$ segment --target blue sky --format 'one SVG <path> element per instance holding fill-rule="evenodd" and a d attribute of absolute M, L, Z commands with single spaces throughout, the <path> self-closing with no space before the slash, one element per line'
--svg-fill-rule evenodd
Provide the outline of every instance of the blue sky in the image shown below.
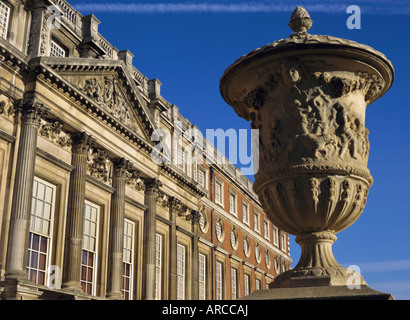
<path fill-rule="evenodd" d="M 338 239 L 333 247 L 335 256 L 339 263 L 345 266 L 358 265 L 367 283 L 374 289 L 393 294 L 396 299 L 410 299 L 410 241 L 409 237 L 410 215 L 410 175 L 409 170 L 410 148 L 409 122 L 410 118 L 410 106 L 408 100 L 410 67 L 408 59 L 410 48 L 410 0 L 308 1 L 284 1 L 264 0 L 258 1 L 226 0 L 122 1 L 68 1 L 84 15 L 92 13 L 101 21 L 99 32 L 119 50 L 129 49 L 134 55 L 134 65 L 148 78 L 158 78 L 162 83 L 162 94 L 165 99 L 178 106 L 182 115 L 187 118 L 203 132 L 207 129 L 250 129 L 249 123 L 239 117 L 223 100 L 219 92 L 219 81 L 225 69 L 242 55 L 273 41 L 288 37 L 292 32 L 287 25 L 292 11 L 298 5 L 305 6 L 315 23 L 309 33 L 341 37 L 369 45 L 382 52 L 391 60 L 396 71 L 394 84 L 385 96 L 368 107 L 366 114 L 366 126 L 370 132 L 370 148 L 369 168 L 375 181 L 370 191 L 366 208 L 357 222 L 337 235 Z M 361 8 L 361 29 L 347 29 L 346 22 L 349 16 L 346 10 L 351 3 Z M 299 259 L 300 249 L 291 237 L 291 254 L 295 265 Z"/>

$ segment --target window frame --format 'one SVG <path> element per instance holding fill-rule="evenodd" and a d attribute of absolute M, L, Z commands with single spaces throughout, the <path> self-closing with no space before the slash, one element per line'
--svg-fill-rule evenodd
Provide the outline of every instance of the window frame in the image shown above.
<path fill-rule="evenodd" d="M 50 285 L 49 269 L 51 264 L 51 256 L 53 248 L 53 240 L 54 222 L 56 206 L 56 201 L 57 185 L 51 183 L 45 180 L 35 176 L 33 180 L 33 184 L 32 202 L 30 214 L 29 235 L 29 241 L 27 251 L 27 255 L 26 270 L 28 275 L 28 279 L 36 284 L 47 286 Z M 50 219 L 47 219 L 49 223 L 48 234 L 44 234 L 43 230 L 39 231 L 33 230 L 36 224 L 37 223 L 31 219 L 36 218 L 40 219 L 42 225 L 44 218 L 44 211 L 38 218 L 37 214 L 33 215 L 33 210 L 37 208 L 37 201 L 41 201 L 45 203 L 47 199 L 42 199 L 38 198 L 38 186 L 39 182 L 45 186 L 44 197 L 46 196 L 46 187 L 52 189 L 52 194 L 50 200 L 50 211 L 49 215 Z M 46 238 L 46 244 L 45 261 L 44 259 L 45 266 L 44 270 L 36 268 L 30 266 L 31 258 L 37 255 L 39 259 L 42 254 L 40 247 L 41 239 Z M 30 247 L 35 234 L 39 237 L 39 250 Z M 44 279 L 43 283 L 39 283 L 38 277 L 40 272 L 44 272 Z M 30 271 L 34 271 L 36 275 L 36 279 L 34 282 L 30 277 Z M 34 192 L 36 192 L 36 196 L 34 196 Z"/>
<path fill-rule="evenodd" d="M 8 10 L 8 14 L 4 28 L 4 32 L 2 35 L 0 31 L 0 33 L 0 37 L 6 40 L 8 39 L 8 35 L 12 19 L 12 16 L 14 7 L 7 2 L 3 1 L 0 1 L 0 13 L 2 4 Z M 2 27 L 0 25 L 0 30 L 1 30 Z"/>
<path fill-rule="evenodd" d="M 63 58 L 68 56 L 68 51 L 63 45 L 59 43 L 59 41 L 53 38 L 50 41 L 50 53 L 49 51 L 50 57 L 61 57 Z M 53 52 L 53 45 L 56 47 L 54 51 L 55 51 L 58 53 L 60 51 L 64 53 L 64 55 L 63 56 L 54 54 L 52 54 Z"/>
<path fill-rule="evenodd" d="M 242 222 L 248 226 L 250 226 L 250 222 L 249 207 L 249 203 L 242 201 Z M 246 221 L 244 218 L 246 215 Z M 244 213 L 244 208 L 245 210 L 245 216 Z"/>
<path fill-rule="evenodd" d="M 134 268 L 135 245 L 135 222 L 129 219 L 124 218 L 124 229 L 123 262 L 123 272 L 122 276 L 123 282 L 122 290 L 123 296 L 125 300 L 133 300 Z M 126 234 L 126 228 L 127 224 L 132 225 L 132 236 Z M 125 251 L 127 250 L 131 251 L 130 258 L 130 262 L 125 261 Z M 124 275 L 125 267 L 128 263 L 130 272 L 129 276 Z M 129 280 L 129 289 L 125 291 L 125 283 L 127 277 Z M 132 247 L 130 248 L 126 248 L 127 242 L 127 237 L 130 238 L 130 243 Z M 125 292 L 128 292 L 128 299 L 125 298 Z"/>
<path fill-rule="evenodd" d="M 83 260 L 84 252 L 85 251 L 89 253 L 94 253 L 94 256 L 92 269 L 93 271 L 91 285 L 91 293 L 88 294 L 95 296 L 97 291 L 97 282 L 98 260 L 99 257 L 98 252 L 99 248 L 98 244 L 99 240 L 99 230 L 100 222 L 101 206 L 89 200 L 85 200 L 84 209 L 84 225 L 85 227 L 86 211 L 86 207 L 87 205 L 97 210 L 96 216 L 97 218 L 94 223 L 96 224 L 95 247 L 94 251 L 89 250 L 84 248 L 84 244 L 85 228 L 83 228 L 83 242 L 82 249 L 81 272 L 81 281 L 80 279 L 81 285 L 84 281 L 85 284 L 90 283 L 87 276 L 85 281 L 82 280 L 83 276 L 83 267 L 86 267 L 87 271 L 90 267 L 86 264 L 83 264 Z M 88 292 L 83 290 L 84 292 L 86 293 Z"/>
<path fill-rule="evenodd" d="M 161 300 L 162 298 L 162 273 L 163 267 L 162 269 L 163 263 L 163 241 L 164 237 L 162 234 L 156 233 L 156 239 L 155 260 L 155 269 L 154 290 L 154 299 L 157 300 Z M 160 239 L 160 241 L 157 240 Z"/>
<path fill-rule="evenodd" d="M 205 254 L 199 253 L 198 256 L 198 299 L 201 300 L 207 300 L 207 284 L 206 286 L 207 280 L 207 269 L 206 267 L 207 257 Z M 203 261 L 201 261 L 201 257 L 203 257 Z"/>
<path fill-rule="evenodd" d="M 215 294 L 216 300 L 222 300 L 224 297 L 224 293 L 223 286 L 224 288 L 223 277 L 223 272 L 224 274 L 223 267 L 223 263 L 220 261 L 216 261 L 215 264 Z"/>
<path fill-rule="evenodd" d="M 186 294 L 186 247 L 178 242 L 177 247 L 177 296 L 177 300 L 185 300 Z M 182 250 L 180 252 L 180 249 L 184 249 Z"/>
<path fill-rule="evenodd" d="M 231 190 L 229 190 L 229 213 L 236 217 L 237 217 L 238 213 L 237 212 L 237 195 L 235 191 Z"/>
<path fill-rule="evenodd" d="M 260 225 L 260 220 L 261 216 L 260 212 L 256 209 L 252 210 L 255 212 L 253 212 L 254 218 L 254 231 L 260 234 L 261 230 Z"/>
<path fill-rule="evenodd" d="M 238 296 L 238 270 L 235 268 L 231 267 L 231 274 L 230 272 L 231 278 L 231 298 L 232 300 L 236 300 Z"/>
<path fill-rule="evenodd" d="M 223 207 L 224 207 L 224 182 L 217 178 L 215 180 L 215 200 L 214 198 L 215 203 Z M 216 195 L 217 185 L 219 185 L 220 189 L 219 196 L 219 200 L 218 197 Z"/>

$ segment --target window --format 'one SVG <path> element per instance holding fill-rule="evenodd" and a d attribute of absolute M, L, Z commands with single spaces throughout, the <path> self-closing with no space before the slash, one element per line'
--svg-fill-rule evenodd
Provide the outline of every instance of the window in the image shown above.
<path fill-rule="evenodd" d="M 222 263 L 218 261 L 216 261 L 216 300 L 222 300 L 223 298 L 223 286 Z"/>
<path fill-rule="evenodd" d="M 180 300 L 184 300 L 185 298 L 185 247 L 182 245 L 178 244 L 177 247 L 177 299 Z"/>
<path fill-rule="evenodd" d="M 231 299 L 233 300 L 237 299 L 237 270 L 233 268 L 231 268 Z"/>
<path fill-rule="evenodd" d="M 81 267 L 81 285 L 83 291 L 89 294 L 95 295 L 95 285 L 97 262 L 97 243 L 99 211 L 99 206 L 86 201 L 85 205 L 83 235 L 83 245 Z"/>
<path fill-rule="evenodd" d="M 208 228 L 208 224 L 207 215 L 205 210 L 201 210 L 200 213 L 199 225 L 202 232 L 204 233 L 206 232 Z"/>
<path fill-rule="evenodd" d="M 50 56 L 59 57 L 65 57 L 66 55 L 66 50 L 61 46 L 55 42 L 56 41 L 51 40 L 50 49 Z"/>
<path fill-rule="evenodd" d="M 249 207 L 247 203 L 243 202 L 242 203 L 242 217 L 243 223 L 244 223 L 249 226 Z"/>
<path fill-rule="evenodd" d="M 208 189 L 207 184 L 207 174 L 206 169 L 200 168 L 199 167 L 198 174 L 198 181 L 199 185 L 205 189 Z"/>
<path fill-rule="evenodd" d="M 7 37 L 8 28 L 10 16 L 10 7 L 5 4 L 1 1 L 0 2 L 0 37 L 6 39 Z"/>
<path fill-rule="evenodd" d="M 265 239 L 269 240 L 270 239 L 269 228 L 269 221 L 268 221 L 264 219 L 264 235 Z"/>
<path fill-rule="evenodd" d="M 29 239 L 26 270 L 27 270 L 29 280 L 37 284 L 45 285 L 47 284 L 46 273 L 50 263 L 51 244 L 53 215 L 55 200 L 56 187 L 36 177 L 33 184 L 32 209 L 31 207 L 30 226 Z"/>
<path fill-rule="evenodd" d="M 278 228 L 274 226 L 273 227 L 273 244 L 277 246 L 278 246 L 279 240 L 278 241 L 279 237 Z"/>
<path fill-rule="evenodd" d="M 215 184 L 215 202 L 223 206 L 223 183 L 218 181 L 216 181 Z"/>
<path fill-rule="evenodd" d="M 205 255 L 201 254 L 199 254 L 199 262 L 198 266 L 199 276 L 198 283 L 199 281 L 199 300 L 206 300 L 206 259 Z"/>
<path fill-rule="evenodd" d="M 236 206 L 237 208 L 236 201 L 236 194 L 232 192 L 230 192 L 229 197 L 229 209 L 230 213 L 236 216 L 237 215 L 237 211 Z"/>
<path fill-rule="evenodd" d="M 254 230 L 259 233 L 260 231 L 260 215 L 255 209 L 254 211 Z"/>
<path fill-rule="evenodd" d="M 222 220 L 218 219 L 216 222 L 215 228 L 217 240 L 220 242 L 222 242 L 224 238 L 224 230 Z"/>
<path fill-rule="evenodd" d="M 260 279 L 256 279 L 255 282 L 255 290 L 260 290 L 261 288 L 261 283 Z"/>
<path fill-rule="evenodd" d="M 162 275 L 162 236 L 158 234 L 156 234 L 156 247 L 155 278 L 155 300 L 161 300 L 161 295 Z"/>
<path fill-rule="evenodd" d="M 255 257 L 257 262 L 260 263 L 261 259 L 261 251 L 260 246 L 258 243 L 255 248 Z"/>
<path fill-rule="evenodd" d="M 250 276 L 248 274 L 244 274 L 244 295 L 247 296 L 250 294 Z"/>
<path fill-rule="evenodd" d="M 178 162 L 177 164 L 179 169 L 182 171 L 186 173 L 186 165 L 185 167 L 186 162 L 186 158 L 185 151 L 183 145 L 182 138 L 180 138 L 178 142 L 177 151 L 178 158 Z"/>
<path fill-rule="evenodd" d="M 244 253 L 246 257 L 249 257 L 250 253 L 250 246 L 249 239 L 246 237 L 245 236 L 243 243 Z"/>
<path fill-rule="evenodd" d="M 125 218 L 124 223 L 124 234 L 123 257 L 123 287 L 122 292 L 125 300 L 131 300 L 132 298 L 133 286 L 132 288 L 133 280 L 133 270 L 134 248 L 134 236 L 135 224 L 131 221 Z"/>
<path fill-rule="evenodd" d="M 270 269 L 271 265 L 271 259 L 270 252 L 267 250 L 266 249 L 265 256 L 265 263 L 267 268 Z"/>
<path fill-rule="evenodd" d="M 281 233 L 281 249 L 282 251 L 286 251 L 286 235 L 283 233 Z"/>
<path fill-rule="evenodd" d="M 232 227 L 230 235 L 230 239 L 231 245 L 234 250 L 236 250 L 238 246 L 238 238 L 237 233 L 235 227 Z"/>

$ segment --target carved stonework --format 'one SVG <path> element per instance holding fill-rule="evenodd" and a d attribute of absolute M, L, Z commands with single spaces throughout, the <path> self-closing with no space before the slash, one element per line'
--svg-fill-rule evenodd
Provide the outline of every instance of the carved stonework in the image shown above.
<path fill-rule="evenodd" d="M 149 178 L 144 180 L 145 188 L 145 193 L 149 195 L 153 195 L 157 196 L 159 189 L 163 185 L 161 181 L 159 179 L 153 178 Z"/>
<path fill-rule="evenodd" d="M 140 172 L 136 170 L 128 170 L 126 176 L 126 185 L 129 187 L 138 191 L 143 191 L 145 190 L 145 186 L 144 181 L 140 176 Z"/>
<path fill-rule="evenodd" d="M 117 176 L 118 177 L 127 179 L 129 172 L 132 168 L 132 163 L 124 158 L 116 158 L 118 159 L 113 159 L 112 163 L 113 167 L 113 175 Z"/>
<path fill-rule="evenodd" d="M 133 130 L 137 130 L 135 124 L 131 119 L 131 114 L 132 112 L 128 101 L 129 99 L 123 91 L 122 87 L 116 77 L 112 75 L 96 75 L 91 77 L 77 77 L 77 87 L 89 97 L 92 99 L 105 110 L 114 116 L 119 121 L 125 124 Z"/>
<path fill-rule="evenodd" d="M 373 180 L 367 167 L 370 146 L 365 121 L 366 107 L 384 94 L 392 85 L 394 68 L 384 55 L 374 49 L 348 40 L 333 37 L 306 34 L 313 23 L 305 9 L 299 7 L 293 12 L 289 25 L 295 33 L 289 37 L 255 50 L 239 59 L 225 71 L 220 83 L 221 94 L 239 115 L 251 121 L 252 129 L 259 129 L 259 158 L 254 161 L 259 163 L 259 170 L 255 175 L 254 189 L 272 223 L 284 231 L 296 235 L 296 239 L 302 248 L 301 258 L 294 270 L 285 273 L 275 279 L 274 287 L 292 287 L 322 285 L 346 285 L 347 273 L 334 259 L 331 247 L 336 238 L 334 234 L 345 229 L 355 222 L 363 212 L 369 190 Z"/>
<path fill-rule="evenodd" d="M 42 119 L 41 118 L 39 130 L 38 132 L 40 136 L 50 141 L 60 147 L 68 151 L 71 151 L 71 147 L 72 143 L 71 134 L 62 130 L 62 124 L 58 121 L 50 121 Z"/>
<path fill-rule="evenodd" d="M 95 144 L 96 140 L 90 135 L 84 132 L 80 133 L 76 133 L 72 134 L 72 152 L 76 154 L 88 155 L 88 153 L 91 147 Z"/>
<path fill-rule="evenodd" d="M 14 101 L 10 98 L 4 97 L 6 96 L 0 95 L 1 99 L 5 99 L 0 101 L 0 115 L 1 115 L 10 120 L 14 117 Z"/>
<path fill-rule="evenodd" d="M 50 109 L 43 104 L 35 100 L 18 100 L 15 105 L 16 110 L 21 113 L 21 120 L 22 124 L 28 124 L 33 125 L 39 127 L 41 118 L 49 113 Z"/>
<path fill-rule="evenodd" d="M 96 149 L 90 148 L 87 159 L 87 174 L 96 179 L 102 182 L 111 186 L 112 182 L 112 172 L 113 164 L 109 159 L 107 153 L 102 149 Z"/>
<path fill-rule="evenodd" d="M 191 211 L 187 216 L 186 214 L 186 219 L 187 221 L 191 221 L 193 225 L 199 224 L 200 219 L 201 215 L 198 210 L 191 210 Z"/>

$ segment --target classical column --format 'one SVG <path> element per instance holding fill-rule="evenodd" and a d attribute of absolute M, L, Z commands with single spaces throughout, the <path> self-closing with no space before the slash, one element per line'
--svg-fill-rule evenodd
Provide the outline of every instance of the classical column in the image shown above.
<path fill-rule="evenodd" d="M 151 178 L 146 180 L 145 181 L 145 203 L 147 206 L 144 217 L 144 228 L 143 251 L 143 294 L 142 298 L 145 300 L 154 300 L 155 296 L 155 265 L 156 243 L 156 205 L 158 189 L 162 186 L 162 182 L 155 178 Z"/>
<path fill-rule="evenodd" d="M 190 214 L 186 216 L 187 220 L 191 221 L 192 225 L 193 232 L 194 234 L 192 242 L 192 260 L 191 264 L 192 276 L 191 275 L 192 283 L 192 300 L 199 300 L 199 275 L 198 270 L 199 266 L 198 245 L 198 226 L 200 217 L 200 213 L 196 210 L 192 210 Z"/>
<path fill-rule="evenodd" d="M 18 154 L 11 212 L 8 248 L 8 254 L 6 266 L 6 277 L 27 278 L 26 269 L 30 215 L 33 187 L 37 139 L 37 135 L 41 116 L 48 113 L 49 109 L 42 104 L 36 101 L 26 101 L 19 104 L 18 108 L 21 112 L 21 132 L 18 149 Z"/>
<path fill-rule="evenodd" d="M 68 199 L 67 219 L 66 230 L 65 253 L 63 273 L 63 283 L 62 287 L 74 291 L 81 291 L 81 263 L 82 249 L 83 225 L 86 179 L 87 155 L 89 148 L 95 143 L 95 139 L 85 133 L 82 133 L 73 135 L 72 158 L 72 164 L 75 169 L 71 172 Z"/>
<path fill-rule="evenodd" d="M 176 224 L 176 213 L 181 204 L 181 202 L 178 198 L 174 197 L 170 197 L 168 201 L 169 211 L 171 223 L 170 232 L 170 271 L 169 300 L 176 300 L 177 296 L 177 247 Z"/>
<path fill-rule="evenodd" d="M 123 158 L 113 160 L 114 167 L 112 181 L 112 186 L 115 190 L 112 197 L 110 218 L 109 253 L 108 257 L 109 261 L 108 285 L 107 298 L 122 299 L 122 284 L 123 262 L 124 223 L 125 207 L 125 194 L 126 176 L 131 166 L 131 163 Z"/>

